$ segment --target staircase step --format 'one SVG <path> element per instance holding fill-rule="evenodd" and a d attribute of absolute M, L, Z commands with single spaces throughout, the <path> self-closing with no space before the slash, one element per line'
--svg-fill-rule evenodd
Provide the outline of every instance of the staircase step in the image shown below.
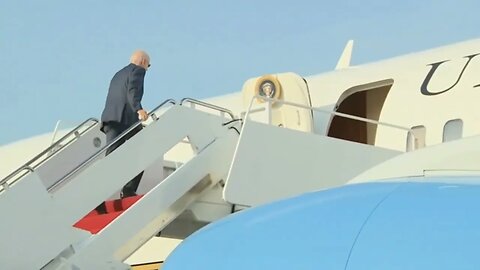
<path fill-rule="evenodd" d="M 108 201 L 104 202 L 106 203 L 107 213 L 105 214 L 100 214 L 95 210 L 93 210 L 73 225 L 75 227 L 84 230 L 88 231 L 93 234 L 97 233 L 109 224 L 131 206 L 140 199 L 144 195 L 138 195 L 136 196 L 128 197 L 126 198 Z"/>
<path fill-rule="evenodd" d="M 74 227 L 88 231 L 93 234 L 97 234 L 97 233 L 109 224 L 117 217 L 121 214 L 123 213 L 123 211 L 119 211 L 117 212 L 110 213 L 99 215 L 94 215 L 82 218 L 81 220 L 74 224 Z"/>
<path fill-rule="evenodd" d="M 107 201 L 105 202 L 106 206 L 107 212 L 108 213 L 126 210 L 127 209 L 142 197 L 144 195 L 138 195 L 136 196 L 128 197 L 126 198 L 113 200 Z"/>

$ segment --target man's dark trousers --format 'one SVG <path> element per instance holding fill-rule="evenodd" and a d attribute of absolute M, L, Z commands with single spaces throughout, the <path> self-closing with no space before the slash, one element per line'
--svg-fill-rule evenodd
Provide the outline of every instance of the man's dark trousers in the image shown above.
<path fill-rule="evenodd" d="M 103 131 L 106 136 L 106 143 L 107 145 L 114 141 L 117 137 L 129 128 L 129 127 L 116 122 L 109 122 L 103 124 Z M 143 171 L 142 171 L 125 185 L 122 189 L 121 196 L 122 198 L 126 197 L 135 196 L 138 187 L 141 179 L 143 175 Z M 136 134 L 143 128 L 140 124 L 139 126 L 130 131 L 128 134 L 126 134 L 106 150 L 106 156 L 107 156 L 122 144 Z M 95 209 L 100 213 L 105 213 L 107 212 L 105 203 L 103 202 Z"/>
<path fill-rule="evenodd" d="M 109 122 L 105 123 L 103 129 L 106 135 L 106 143 L 109 144 L 117 138 L 120 134 L 130 128 L 128 127 L 116 122 Z M 130 181 L 122 188 L 122 196 L 127 197 L 136 195 L 136 191 L 139 185 L 141 179 L 143 175 L 143 171 L 142 171 Z M 128 133 L 121 138 L 115 143 L 106 150 L 106 155 L 108 155 L 126 141 L 132 137 L 136 134 L 143 128 L 140 124 L 139 126 Z"/>

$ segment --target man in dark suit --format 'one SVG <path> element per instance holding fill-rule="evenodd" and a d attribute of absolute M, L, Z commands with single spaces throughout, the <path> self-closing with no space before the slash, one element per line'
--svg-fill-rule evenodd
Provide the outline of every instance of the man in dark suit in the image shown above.
<path fill-rule="evenodd" d="M 144 77 L 146 72 L 150 66 L 150 58 L 146 52 L 142 51 L 136 51 L 131 55 L 130 64 L 118 71 L 111 80 L 105 105 L 101 118 L 102 124 L 102 130 L 106 135 L 107 145 L 115 140 L 118 136 L 140 120 L 144 121 L 148 118 L 148 114 L 142 107 L 141 102 L 144 91 Z M 121 195 L 123 197 L 135 196 L 143 171 L 123 187 Z M 141 125 L 136 128 L 124 136 L 107 150 L 106 155 L 110 153 L 141 130 Z"/>

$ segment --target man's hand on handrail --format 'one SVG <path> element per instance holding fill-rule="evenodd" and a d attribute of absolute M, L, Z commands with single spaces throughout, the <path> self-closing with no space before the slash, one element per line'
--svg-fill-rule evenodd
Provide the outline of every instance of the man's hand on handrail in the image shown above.
<path fill-rule="evenodd" d="M 137 111 L 138 115 L 138 119 L 142 121 L 146 121 L 148 118 L 148 114 L 145 110 L 141 109 Z"/>

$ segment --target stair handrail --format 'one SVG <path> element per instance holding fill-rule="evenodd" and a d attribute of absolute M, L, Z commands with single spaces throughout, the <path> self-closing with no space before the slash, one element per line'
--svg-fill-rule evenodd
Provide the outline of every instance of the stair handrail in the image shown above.
<path fill-rule="evenodd" d="M 111 142 L 99 150 L 70 171 L 61 178 L 55 182 L 47 188 L 48 193 L 53 191 L 62 184 L 74 175 L 80 171 L 105 152 L 113 145 L 123 138 L 125 136 L 136 128 L 143 124 L 140 120 L 133 125 L 129 128 L 123 132 L 115 139 Z M 176 105 L 176 101 L 172 99 L 167 99 L 155 108 L 148 114 L 155 121 L 159 119 L 155 116 L 155 112 L 165 105 L 170 104 Z"/>
<path fill-rule="evenodd" d="M 89 130 L 99 122 L 96 118 L 89 118 L 84 121 L 57 141 L 48 147 L 31 159 L 14 171 L 5 177 L 0 181 L 0 186 L 4 186 L 6 183 L 8 181 L 26 169 L 32 172 L 42 163 L 46 160 L 53 154 L 63 149 L 69 143 L 62 145 L 61 143 L 63 142 L 72 135 L 75 135 L 74 139 L 77 139 L 83 134 Z M 50 154 L 46 158 L 36 165 L 32 166 L 32 164 L 46 154 Z M 83 131 L 80 134 L 79 130 L 89 122 L 93 122 L 93 124 L 89 126 Z"/>
<path fill-rule="evenodd" d="M 247 120 L 250 113 L 255 111 L 256 113 L 258 109 L 252 109 L 254 99 L 267 101 L 265 106 L 270 106 L 274 103 L 287 105 L 304 109 L 316 111 L 321 113 L 333 115 L 364 122 L 374 124 L 380 126 L 384 126 L 398 129 L 402 130 L 407 131 L 407 136 L 413 139 L 409 143 L 413 145 L 407 145 L 407 152 L 416 149 L 415 143 L 416 137 L 412 129 L 407 127 L 402 126 L 374 120 L 334 111 L 325 110 L 315 107 L 305 105 L 277 99 L 271 98 L 264 96 L 254 95 L 251 100 L 247 111 L 244 117 L 245 120 Z M 269 110 L 268 108 L 263 110 Z"/>
<path fill-rule="evenodd" d="M 8 183 L 8 180 L 11 180 L 9 179 L 14 177 L 13 176 L 18 175 L 23 171 L 28 171 L 23 175 L 19 177 L 19 178 L 23 177 L 25 174 L 30 173 L 34 171 L 31 167 L 27 166 L 25 166 L 18 169 L 18 173 L 12 176 L 4 182 L 0 183 L 0 188 L 2 188 L 2 190 L 7 190 L 10 186 L 12 184 L 15 182 L 16 182 L 16 180 L 12 183 Z"/>
<path fill-rule="evenodd" d="M 212 104 L 206 102 L 191 98 L 185 97 L 187 98 L 183 98 L 180 102 L 180 105 L 183 105 L 183 103 L 187 102 L 198 105 L 215 110 L 228 114 L 231 118 L 233 121 L 235 118 L 235 117 L 232 111 L 223 107 L 222 107 Z"/>

